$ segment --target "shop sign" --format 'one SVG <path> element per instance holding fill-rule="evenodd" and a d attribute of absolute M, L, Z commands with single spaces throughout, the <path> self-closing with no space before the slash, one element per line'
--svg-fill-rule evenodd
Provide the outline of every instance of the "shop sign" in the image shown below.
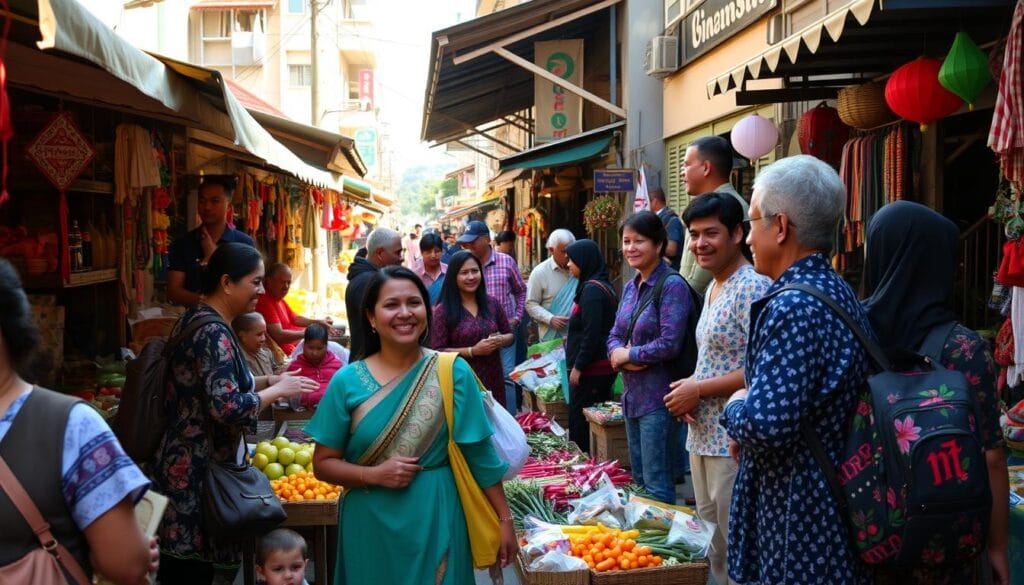
<path fill-rule="evenodd" d="M 594 185 L 593 192 L 598 193 L 634 192 L 635 169 L 600 169 L 594 171 Z"/>
<path fill-rule="evenodd" d="M 364 69 L 359 71 L 359 99 L 361 107 L 366 111 L 372 109 L 374 102 L 374 71 L 369 69 Z"/>
<path fill-rule="evenodd" d="M 683 19 L 680 31 L 682 48 L 681 65 L 687 64 L 728 39 L 753 23 L 778 5 L 778 0 L 706 0 Z"/>
<path fill-rule="evenodd" d="M 560 86 L 538 76 L 535 80 L 535 98 L 536 116 L 535 143 L 538 144 L 560 140 L 580 133 L 582 125 L 582 98 Z M 583 39 L 570 39 L 568 40 L 535 42 L 535 64 L 576 86 L 581 86 L 583 67 Z"/>
<path fill-rule="evenodd" d="M 356 130 L 354 137 L 355 146 L 367 168 L 370 172 L 377 168 L 377 134 L 375 129 L 371 128 L 365 128 Z"/>
<path fill-rule="evenodd" d="M 78 128 L 69 112 L 60 112 L 50 123 L 32 142 L 27 149 L 28 156 L 59 191 L 65 191 L 81 173 L 96 155 L 96 150 Z"/>

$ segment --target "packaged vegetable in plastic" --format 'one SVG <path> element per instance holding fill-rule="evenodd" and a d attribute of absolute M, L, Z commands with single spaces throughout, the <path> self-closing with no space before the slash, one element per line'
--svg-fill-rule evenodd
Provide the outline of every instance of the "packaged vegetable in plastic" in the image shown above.
<path fill-rule="evenodd" d="M 571 544 L 568 538 L 558 526 L 546 523 L 529 514 L 523 521 L 525 544 L 520 548 L 530 561 L 555 550 L 566 554 L 571 548 Z"/>
<path fill-rule="evenodd" d="M 708 551 L 716 525 L 683 512 L 676 512 L 673 519 L 672 526 L 666 539 L 668 545 L 682 543 L 695 552 L 700 557 L 707 557 Z"/>
<path fill-rule="evenodd" d="M 612 528 L 625 529 L 625 523 L 623 515 L 623 506 L 620 494 L 606 474 L 603 474 L 597 483 L 597 489 L 582 498 L 569 502 L 572 509 L 568 517 L 569 524 L 580 525 L 595 525 L 599 523 Z"/>
<path fill-rule="evenodd" d="M 530 562 L 529 567 L 531 571 L 558 572 L 583 571 L 588 570 L 588 566 L 583 559 L 572 556 L 559 551 L 551 551 Z"/>
<path fill-rule="evenodd" d="M 670 531 L 675 511 L 666 506 L 664 507 L 651 500 L 632 494 L 624 509 L 624 515 L 627 526 L 632 528 Z"/>

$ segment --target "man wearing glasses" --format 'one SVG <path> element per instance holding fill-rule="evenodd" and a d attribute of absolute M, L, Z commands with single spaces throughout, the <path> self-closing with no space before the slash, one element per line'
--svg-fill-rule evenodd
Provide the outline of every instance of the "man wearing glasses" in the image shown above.
<path fill-rule="evenodd" d="M 749 216 L 749 205 L 730 184 L 729 179 L 733 166 L 733 149 L 727 140 L 719 136 L 707 136 L 696 140 L 687 148 L 680 177 L 685 184 L 687 192 L 693 197 L 712 192 L 728 193 L 737 199 L 743 208 L 744 218 Z M 689 249 L 689 234 L 683 229 L 684 236 L 680 272 L 695 290 L 703 294 L 711 280 L 712 276 L 708 271 L 700 267 L 695 256 Z"/>
<path fill-rule="evenodd" d="M 748 243 L 752 250 L 755 270 L 774 281 L 763 298 L 751 304 L 744 389 L 734 392 L 719 419 L 734 443 L 729 449 L 740 461 L 731 508 L 728 550 L 729 577 L 739 583 L 837 583 L 860 585 L 870 582 L 865 568 L 852 552 L 844 519 L 828 488 L 826 478 L 803 439 L 800 428 L 805 424 L 816 432 L 833 464 L 838 468 L 847 436 L 847 421 L 868 372 L 866 351 L 840 317 L 816 297 L 802 291 L 790 290 L 771 296 L 783 286 L 799 283 L 816 287 L 834 300 L 868 332 L 872 329 L 854 290 L 831 267 L 830 256 L 845 204 L 845 188 L 835 169 L 814 157 L 803 155 L 781 159 L 757 176 L 750 206 Z"/>

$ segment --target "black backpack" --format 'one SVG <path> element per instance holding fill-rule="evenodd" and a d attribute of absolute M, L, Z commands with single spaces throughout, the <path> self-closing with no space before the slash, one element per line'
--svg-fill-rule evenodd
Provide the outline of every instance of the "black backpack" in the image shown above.
<path fill-rule="evenodd" d="M 223 322 L 218 316 L 208 315 L 197 318 L 171 339 L 160 337 L 147 341 L 137 358 L 129 362 L 126 367 L 126 378 L 117 415 L 112 422 L 112 429 L 127 454 L 136 462 L 145 463 L 152 459 L 165 432 L 167 424 L 166 389 L 171 358 L 177 346 L 201 327 L 213 322 Z"/>
<path fill-rule="evenodd" d="M 820 290 L 805 284 L 792 284 L 775 291 L 799 290 L 815 296 L 839 315 L 864 346 L 877 369 L 862 388 L 848 427 L 849 435 L 839 470 L 828 459 L 817 433 L 807 421 L 801 427 L 801 433 L 828 480 L 829 488 L 848 526 L 855 553 L 868 565 L 877 566 L 938 568 L 972 562 L 985 548 L 992 505 L 985 455 L 977 428 L 977 404 L 970 392 L 970 386 L 963 373 L 943 368 L 940 357 L 946 340 L 956 323 L 945 323 L 932 329 L 915 358 L 916 366 L 908 370 L 897 370 L 875 341 L 842 308 Z"/>
<path fill-rule="evenodd" d="M 624 339 L 629 343 L 637 320 L 646 308 L 653 303 L 656 311 L 659 307 L 659 303 L 664 285 L 668 278 L 672 276 L 677 276 L 682 279 L 690 295 L 691 307 L 686 324 L 684 343 L 680 353 L 676 356 L 664 362 L 673 381 L 691 376 L 695 370 L 697 361 L 698 350 L 696 338 L 696 327 L 702 312 L 704 301 L 703 296 L 694 289 L 682 275 L 670 269 L 658 277 L 650 294 L 638 302 L 631 316 L 626 335 Z"/>

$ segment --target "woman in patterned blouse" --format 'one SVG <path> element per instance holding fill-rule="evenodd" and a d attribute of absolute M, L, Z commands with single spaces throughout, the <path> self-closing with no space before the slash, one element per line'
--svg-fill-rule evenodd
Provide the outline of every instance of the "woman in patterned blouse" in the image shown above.
<path fill-rule="evenodd" d="M 153 470 L 154 489 L 170 499 L 160 530 L 161 561 L 159 581 L 163 583 L 211 583 L 214 576 L 214 564 L 235 566 L 241 558 L 239 546 L 214 541 L 205 529 L 202 495 L 209 458 L 235 461 L 239 454 L 243 431 L 254 430 L 259 413 L 279 398 L 286 398 L 318 389 L 320 384 L 307 378 L 288 375 L 253 377 L 244 358 L 244 353 L 228 324 L 241 314 L 252 312 L 263 289 L 264 266 L 259 251 L 247 244 L 227 243 L 217 247 L 204 271 L 202 292 L 204 300 L 184 313 L 172 331 L 172 337 L 197 319 L 208 319 L 177 346 L 170 359 L 171 375 L 167 390 L 168 426 L 156 452 Z"/>
<path fill-rule="evenodd" d="M 687 322 L 692 305 L 687 283 L 662 260 L 667 239 L 666 230 L 657 215 L 643 210 L 625 221 L 621 232 L 623 254 L 627 263 L 639 273 L 625 285 L 614 323 L 608 338 L 607 347 L 612 367 L 623 372 L 624 392 L 622 398 L 633 477 L 658 500 L 667 503 L 675 504 L 674 464 L 680 457 L 678 450 L 681 425 L 668 411 L 663 401 L 673 379 L 665 362 L 676 357 L 682 351 Z M 653 298 L 654 287 L 662 275 L 666 275 L 660 298 Z"/>
<path fill-rule="evenodd" d="M 508 408 L 505 403 L 504 378 L 499 350 L 513 343 L 511 328 L 501 304 L 487 294 L 485 281 L 479 260 L 470 252 L 462 251 L 453 255 L 449 263 L 439 302 L 433 309 L 433 321 L 430 334 L 430 347 L 447 352 L 456 352 L 466 359 L 485 387 L 492 392 L 497 401 Z"/>
<path fill-rule="evenodd" d="M 957 320 L 952 306 L 959 239 L 959 232 L 955 224 L 929 208 L 916 203 L 901 201 L 886 206 L 873 217 L 868 228 L 864 282 L 867 297 L 863 302 L 873 329 L 882 347 L 915 350 L 921 346 L 931 329 Z M 970 384 L 977 403 L 978 427 L 985 455 L 993 503 L 988 541 L 988 559 L 992 565 L 993 583 L 1003 585 L 1008 583 L 1008 476 L 1004 437 L 999 423 L 1000 409 L 995 387 L 994 366 L 987 342 L 974 331 L 958 323 L 947 336 L 941 358 L 944 367 L 962 372 Z M 979 582 L 979 569 L 976 563 L 935 571 L 886 571 L 878 576 L 876 583 L 967 584 Z"/>

